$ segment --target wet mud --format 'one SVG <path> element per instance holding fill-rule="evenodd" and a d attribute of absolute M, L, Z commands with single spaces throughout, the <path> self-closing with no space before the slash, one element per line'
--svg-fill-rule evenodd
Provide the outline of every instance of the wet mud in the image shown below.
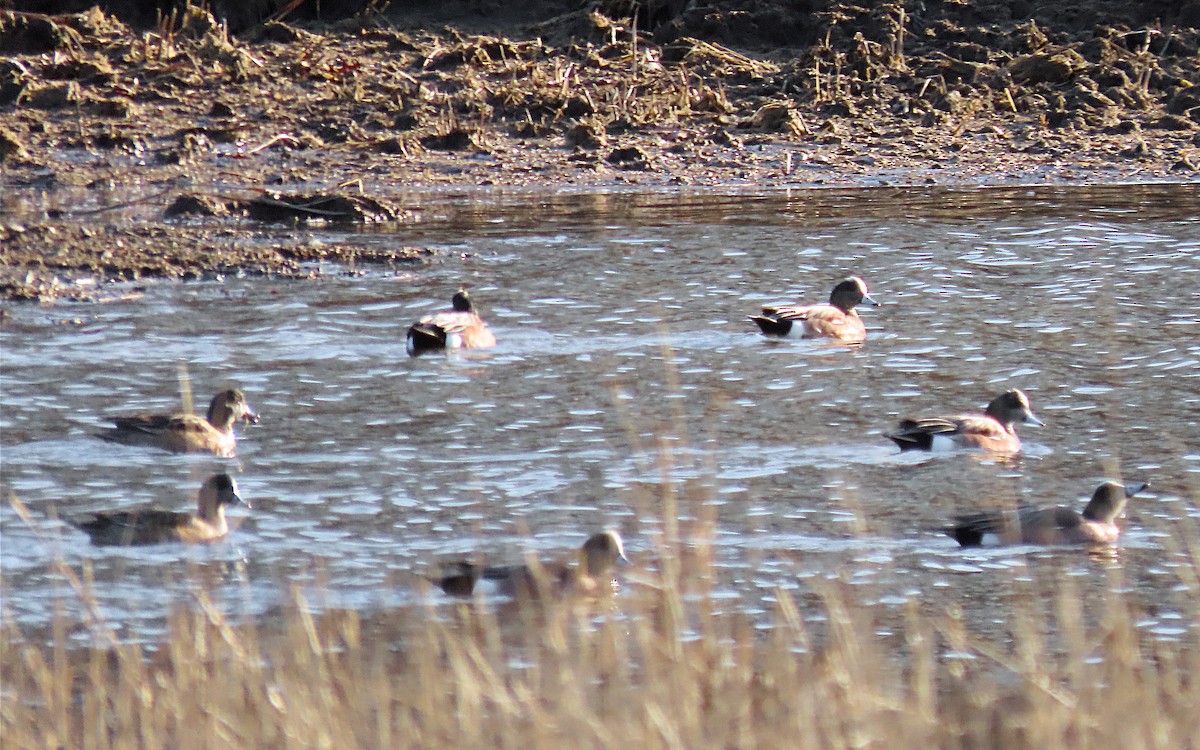
<path fill-rule="evenodd" d="M 438 186 L 565 187 L 978 185 L 1197 180 L 1200 159 L 1200 2 L 918 3 L 595 1 L 510 3 L 450 0 L 381 10 L 367 2 L 343 18 L 315 18 L 313 8 L 249 2 L 231 8 L 182 6 L 151 20 L 137 3 L 53 14 L 69 6 L 46 2 L 0 13 L 0 210 L 0 295 L 12 299 L 95 298 L 106 280 L 235 273 L 307 274 L 303 249 L 263 241 L 257 232 L 265 224 L 407 221 L 404 191 Z M 13 197 L 62 193 L 142 195 L 142 219 L 115 221 L 99 197 L 86 209 L 18 209 Z M 355 248 L 320 250 L 367 263 L 421 263 L 429 251 Z M 188 223 L 196 215 L 224 218 L 219 233 Z"/>

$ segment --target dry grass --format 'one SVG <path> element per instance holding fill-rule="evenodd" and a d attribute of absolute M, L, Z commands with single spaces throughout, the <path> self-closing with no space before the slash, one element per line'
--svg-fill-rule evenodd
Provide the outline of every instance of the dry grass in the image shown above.
<path fill-rule="evenodd" d="M 150 648 L 121 641 L 101 618 L 87 567 L 79 574 L 59 558 L 54 568 L 68 581 L 87 618 L 83 624 L 58 616 L 47 633 L 23 633 L 6 614 L 0 629 L 0 731 L 4 748 L 426 748 L 842 748 L 1104 748 L 1177 750 L 1200 745 L 1200 531 L 1193 519 L 1170 522 L 1162 541 L 1184 627 L 1179 638 L 1159 637 L 1139 626 L 1146 605 L 1119 563 L 1095 567 L 1106 586 L 1057 575 L 1049 584 L 1014 568 L 1010 592 L 989 603 L 1006 621 L 999 634 L 973 632 L 962 609 L 911 595 L 901 608 L 885 606 L 849 572 L 805 579 L 802 588 L 774 590 L 769 611 L 756 613 L 713 594 L 723 571 L 716 565 L 714 505 L 702 501 L 707 490 L 669 481 L 676 460 L 667 439 L 648 455 L 639 442 L 636 418 L 614 399 L 637 455 L 658 456 L 640 466 L 644 475 L 662 474 L 660 490 L 634 493 L 639 517 L 647 521 L 635 567 L 615 599 L 535 602 L 449 600 L 436 590 L 423 591 L 420 603 L 372 612 L 315 606 L 295 587 L 286 607 L 245 622 L 231 622 L 210 596 L 206 575 L 196 571 L 190 604 L 175 607 L 161 642 Z M 665 383 L 679 393 L 679 378 L 669 346 L 664 343 Z M 68 633 L 90 632 L 96 646 L 72 647 Z M 686 419 L 677 411 L 670 432 L 687 442 Z M 11 501 L 23 519 L 34 524 L 18 500 Z"/>
<path fill-rule="evenodd" d="M 1028 596 L 1012 607 L 1008 639 L 1001 643 L 968 631 L 959 611 L 934 612 L 917 600 L 908 603 L 901 622 L 880 627 L 880 608 L 861 606 L 859 589 L 833 577 L 813 583 L 803 603 L 781 590 L 768 617 L 716 610 L 704 587 L 715 578 L 708 547 L 663 542 L 654 554 L 652 579 L 630 585 L 614 602 L 560 603 L 537 609 L 442 601 L 371 614 L 334 609 L 315 614 L 297 591 L 290 608 L 245 624 L 230 624 L 199 587 L 192 606 L 175 610 L 162 645 L 150 651 L 128 643 L 77 649 L 66 644 L 71 624 L 60 619 L 49 636 L 29 637 L 7 622 L 0 645 L 3 684 L 2 733 L 5 748 L 444 747 L 540 748 L 861 747 L 1055 747 L 1186 748 L 1200 743 L 1200 649 L 1194 624 L 1182 641 L 1158 640 L 1137 629 L 1138 611 L 1116 580 L 1104 605 L 1086 612 L 1069 580 L 1051 597 Z M 1180 581 L 1196 581 L 1195 554 Z M 663 540 L 675 535 L 665 523 Z"/>

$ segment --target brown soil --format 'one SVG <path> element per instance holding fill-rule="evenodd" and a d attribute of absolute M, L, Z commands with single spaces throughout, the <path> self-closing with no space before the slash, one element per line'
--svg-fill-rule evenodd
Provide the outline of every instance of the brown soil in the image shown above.
<path fill-rule="evenodd" d="M 144 30 L 95 8 L 68 16 L 0 10 L 0 103 L 0 210 L 0 295 L 12 298 L 94 297 L 102 279 L 246 272 L 307 274 L 297 247 L 264 245 L 255 230 L 261 222 L 406 220 L 388 201 L 411 187 L 450 185 L 563 186 L 990 184 L 1196 180 L 1200 153 L 1200 1 L 1031 3 L 1027 0 L 892 2 L 716 0 L 688 4 L 677 0 L 508 3 L 494 0 L 395 3 L 407 9 L 377 12 L 373 3 L 351 18 L 303 20 L 304 5 L 283 19 L 261 23 L 277 6 L 254 0 L 237 4 L 230 26 L 190 5 Z M 16 213 L 14 196 L 62 189 L 98 194 L 147 195 L 155 221 L 105 225 L 105 211 Z M 380 259 L 361 248 L 321 249 L 339 259 L 390 262 L 420 261 L 421 251 L 398 251 Z M 235 216 L 219 234 L 177 223 L 181 214 Z M 194 191 L 187 186 L 238 186 L 229 196 Z M 304 182 L 309 192 L 286 188 Z"/>

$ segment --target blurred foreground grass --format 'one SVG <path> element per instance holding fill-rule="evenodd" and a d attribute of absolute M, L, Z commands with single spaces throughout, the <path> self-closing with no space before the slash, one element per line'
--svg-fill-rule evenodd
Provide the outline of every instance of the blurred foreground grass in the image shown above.
<path fill-rule="evenodd" d="M 1103 602 L 1083 602 L 1069 577 L 1053 592 L 1031 594 L 1012 606 L 1003 640 L 971 632 L 953 606 L 939 611 L 913 598 L 903 609 L 902 622 L 881 625 L 881 607 L 863 604 L 861 591 L 836 576 L 810 583 L 812 596 L 802 606 L 821 610 L 821 617 L 802 617 L 796 599 L 781 589 L 767 617 L 718 609 L 704 587 L 714 580 L 711 551 L 693 537 L 691 543 L 660 542 L 648 567 L 613 600 L 520 606 L 480 602 L 451 603 L 431 594 L 427 604 L 371 613 L 312 608 L 297 590 L 288 608 L 246 623 L 228 622 L 202 589 L 172 613 L 164 640 L 152 648 L 121 642 L 93 623 L 97 646 L 74 646 L 66 635 L 80 623 L 57 621 L 50 636 L 21 633 L 7 616 L 0 641 L 0 743 L 6 748 L 522 748 L 960 748 L 1189 748 L 1200 744 L 1200 599 L 1198 545 L 1178 549 L 1190 562 L 1179 583 L 1190 588 L 1190 626 L 1179 640 L 1158 639 L 1138 628 L 1139 610 L 1114 570 Z"/>

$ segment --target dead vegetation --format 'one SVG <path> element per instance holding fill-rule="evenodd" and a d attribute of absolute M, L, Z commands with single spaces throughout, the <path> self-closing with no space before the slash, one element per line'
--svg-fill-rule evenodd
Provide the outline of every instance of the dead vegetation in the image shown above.
<path fill-rule="evenodd" d="M 1019 184 L 1080 179 L 1111 181 L 1192 180 L 1200 163 L 1200 30 L 1184 25 L 1105 23 L 1089 5 L 1063 3 L 1023 21 L 1001 0 L 984 13 L 971 4 L 821 3 L 806 11 L 784 4 L 721 0 L 705 10 L 669 1 L 641 4 L 616 0 L 521 25 L 505 25 L 499 4 L 467 3 L 471 8 L 496 11 L 495 33 L 472 33 L 431 24 L 411 25 L 377 6 L 333 24 L 292 25 L 303 4 L 287 3 L 269 21 L 234 33 L 204 5 L 183 4 L 140 31 L 97 9 L 61 17 L 0 10 L 0 47 L 14 54 L 0 61 L 0 160 L 6 193 L 112 189 L 162 198 L 157 210 L 164 213 L 178 196 L 172 184 L 221 185 L 287 194 L 370 195 L 383 202 L 414 186 L 710 185 Z M 0 248 L 0 266 L 9 280 L 71 260 L 29 257 Z M 53 297 L 56 287 L 35 281 L 4 285 L 7 295 Z M 249 209 L 227 206 L 211 215 L 243 216 Z M 148 270 L 131 261 L 123 275 L 138 277 Z M 81 252 L 77 266 L 91 269 L 93 252 Z M 154 252 L 174 252 L 175 245 L 153 244 Z M 22 232 L 41 218 L 21 218 Z"/>
<path fill-rule="evenodd" d="M 1085 600 L 1069 576 L 1046 590 L 1014 568 L 1015 595 L 993 603 L 1004 625 L 1000 637 L 972 631 L 956 607 L 940 610 L 914 597 L 902 607 L 899 621 L 862 601 L 863 589 L 833 573 L 798 590 L 778 589 L 773 610 L 756 616 L 713 604 L 710 589 L 717 577 L 702 527 L 686 528 L 680 542 L 662 542 L 639 559 L 642 569 L 615 600 L 517 609 L 482 603 L 451 604 L 432 596 L 427 604 L 377 612 L 314 609 L 298 590 L 289 607 L 240 623 L 227 618 L 198 579 L 192 602 L 171 614 L 166 636 L 150 649 L 118 639 L 93 607 L 90 624 L 60 618 L 46 634 L 23 632 L 6 619 L 0 639 L 0 679 L 6 687 L 0 717 L 6 747 L 176 748 L 205 747 L 696 747 L 1157 748 L 1174 750 L 1197 746 L 1200 660 L 1196 608 L 1179 616 L 1191 625 L 1179 639 L 1159 638 L 1138 629 L 1139 609 L 1114 570 L 1103 598 Z M 1179 582 L 1198 601 L 1194 530 L 1178 528 L 1185 548 L 1191 538 L 1191 562 L 1178 566 Z M 72 646 L 66 639 L 91 632 L 95 646 Z M 86 577 L 65 567 L 87 602 Z"/>
<path fill-rule="evenodd" d="M 1188 28 L 1100 26 L 1063 33 L 1024 23 L 965 26 L 950 8 L 914 15 L 899 1 L 864 7 L 834 3 L 812 13 L 813 42 L 792 48 L 750 53 L 686 32 L 708 28 L 683 12 L 653 35 L 639 29 L 637 17 L 614 18 L 595 11 L 539 24 L 531 37 L 395 29 L 385 14 L 371 12 L 333 27 L 306 29 L 271 20 L 236 37 L 204 7 L 189 4 L 160 18 L 156 28 L 139 33 L 95 9 L 79 16 L 50 17 L 6 12 L 0 17 L 0 42 L 23 53 L 0 65 L 0 106 L 16 109 L 7 162 L 19 155 L 48 166 L 52 148 L 125 149 L 169 166 L 185 160 L 193 171 L 213 160 L 244 157 L 247 145 L 270 141 L 274 148 L 306 152 L 346 150 L 400 156 L 409 168 L 429 152 L 497 155 L 511 149 L 513 139 L 543 142 L 540 147 L 597 151 L 594 161 L 575 159 L 572 167 L 603 165 L 609 148 L 660 146 L 663 132 L 718 129 L 728 137 L 741 131 L 778 135 L 781 143 L 811 141 L 826 121 L 831 129 L 899 130 L 892 139 L 902 144 L 922 127 L 953 127 L 959 136 L 981 125 L 1013 121 L 1041 129 L 1110 135 L 1150 128 L 1187 132 L 1200 129 L 1200 98 L 1195 93 L 1200 32 Z M 66 109 L 92 117 L 38 130 L 24 111 Z M 243 148 L 233 153 L 195 148 L 200 137 L 213 144 L 234 143 Z M 169 116 L 147 118 L 147 108 Z"/>

